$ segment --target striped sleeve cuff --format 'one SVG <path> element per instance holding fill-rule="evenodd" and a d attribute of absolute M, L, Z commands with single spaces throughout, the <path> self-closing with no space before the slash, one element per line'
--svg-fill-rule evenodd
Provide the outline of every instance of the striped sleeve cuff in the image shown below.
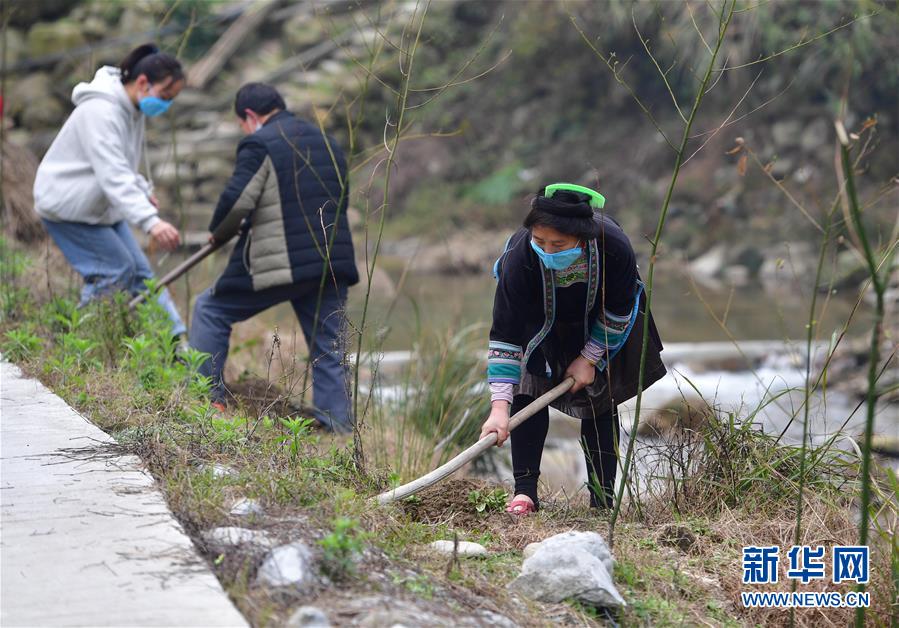
<path fill-rule="evenodd" d="M 583 357 L 594 365 L 599 363 L 605 353 L 605 349 L 598 343 L 592 340 L 592 338 L 587 341 L 587 342 L 580 354 Z"/>
<path fill-rule="evenodd" d="M 519 384 L 521 377 L 523 352 L 520 346 L 498 341 L 490 341 L 488 350 L 487 367 L 488 383 L 506 383 L 515 385 Z"/>
<path fill-rule="evenodd" d="M 613 314 L 607 311 L 603 311 L 599 319 L 595 321 L 591 329 L 590 336 L 588 343 L 593 343 L 607 351 L 613 351 L 623 345 L 627 337 L 631 317 L 627 315 L 623 316 Z"/>
<path fill-rule="evenodd" d="M 489 384 L 491 395 L 491 402 L 499 400 L 506 401 L 511 405 L 513 398 L 513 384 L 493 382 Z"/>

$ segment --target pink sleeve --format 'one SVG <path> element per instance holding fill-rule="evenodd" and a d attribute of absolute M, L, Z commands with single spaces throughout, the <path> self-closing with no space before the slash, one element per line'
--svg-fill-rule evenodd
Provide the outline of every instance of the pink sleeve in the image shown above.
<path fill-rule="evenodd" d="M 498 383 L 494 382 L 489 384 L 491 393 L 491 401 L 504 400 L 511 404 L 513 400 L 513 384 L 509 383 Z"/>
<path fill-rule="evenodd" d="M 589 339 L 581 352 L 581 356 L 585 358 L 594 364 L 598 363 L 606 351 L 602 346 L 591 339 Z"/>

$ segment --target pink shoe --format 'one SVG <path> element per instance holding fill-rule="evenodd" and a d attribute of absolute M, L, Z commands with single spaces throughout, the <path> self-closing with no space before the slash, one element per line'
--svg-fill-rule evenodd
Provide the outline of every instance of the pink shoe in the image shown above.
<path fill-rule="evenodd" d="M 537 511 L 535 505 L 529 498 L 520 498 L 512 500 L 506 508 L 506 512 L 518 516 L 526 516 Z"/>

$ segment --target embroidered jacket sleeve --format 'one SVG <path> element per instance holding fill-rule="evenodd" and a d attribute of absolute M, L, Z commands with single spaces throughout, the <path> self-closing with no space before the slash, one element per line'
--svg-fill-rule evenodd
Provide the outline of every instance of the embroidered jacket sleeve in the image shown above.
<path fill-rule="evenodd" d="M 491 398 L 511 401 L 512 386 L 519 385 L 524 367 L 523 360 L 524 329 L 523 316 L 529 309 L 526 270 L 520 266 L 520 251 L 514 250 L 516 246 L 513 242 L 498 267 L 498 281 L 495 294 L 492 324 L 488 349 L 487 364 L 488 382 L 491 388 Z M 520 238 L 518 234 L 512 240 Z"/>
<path fill-rule="evenodd" d="M 599 313 L 591 325 L 589 336 L 581 355 L 594 364 L 598 363 L 604 356 L 609 355 L 621 348 L 626 340 L 633 311 L 637 278 L 636 259 L 629 242 L 624 239 L 608 238 L 604 249 L 600 249 L 605 258 L 600 264 L 604 269 L 599 297 L 600 301 Z"/>

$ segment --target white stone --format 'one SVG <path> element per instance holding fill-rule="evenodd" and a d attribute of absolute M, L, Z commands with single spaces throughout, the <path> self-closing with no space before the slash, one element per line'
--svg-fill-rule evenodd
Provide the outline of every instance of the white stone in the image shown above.
<path fill-rule="evenodd" d="M 320 609 L 313 606 L 302 606 L 293 612 L 285 624 L 286 628 L 330 628 L 331 625 L 326 614 Z"/>
<path fill-rule="evenodd" d="M 575 531 L 570 531 L 555 535 L 537 543 L 532 543 L 525 547 L 524 554 L 525 559 L 533 555 L 539 548 L 544 546 L 552 548 L 572 547 L 579 551 L 584 551 L 594 556 L 600 560 L 608 572 L 612 575 L 615 561 L 610 549 L 600 534 L 590 531 L 585 532 Z"/>
<path fill-rule="evenodd" d="M 264 547 L 272 547 L 272 541 L 265 532 L 261 531 L 237 527 L 219 527 L 202 533 L 203 538 L 208 544 L 219 546 L 254 545 Z"/>
<path fill-rule="evenodd" d="M 531 557 L 538 550 L 540 546 L 540 542 L 534 542 L 527 545 L 524 549 L 522 553 L 523 559 L 527 559 Z"/>
<path fill-rule="evenodd" d="M 614 608 L 625 606 L 625 602 L 615 587 L 611 576 L 614 560 L 601 536 L 594 532 L 568 532 L 551 537 L 541 542 L 537 548 L 530 550 L 530 556 L 524 560 L 521 574 L 509 584 L 510 588 L 530 598 L 546 602 L 558 602 L 572 598 L 593 606 Z"/>
<path fill-rule="evenodd" d="M 488 554 L 487 549 L 478 543 L 463 541 L 458 542 L 458 556 L 483 556 Z M 438 540 L 429 544 L 430 548 L 438 552 L 446 554 L 454 554 L 454 542 L 446 540 Z"/>
<path fill-rule="evenodd" d="M 252 515 L 261 516 L 264 514 L 264 510 L 257 500 L 245 498 L 243 498 L 233 504 L 230 513 L 233 516 L 247 516 Z"/>
<path fill-rule="evenodd" d="M 234 478 L 239 476 L 239 473 L 234 469 L 225 465 L 220 464 L 216 463 L 211 466 L 211 469 L 213 477 L 218 479 L 223 478 Z"/>
<path fill-rule="evenodd" d="M 718 244 L 707 251 L 699 257 L 691 261 L 689 265 L 691 272 L 701 280 L 709 280 L 717 278 L 721 273 L 726 265 L 727 251 L 727 247 L 722 244 Z"/>
<path fill-rule="evenodd" d="M 258 584 L 275 587 L 292 586 L 299 587 L 313 581 L 312 564 L 312 553 L 303 541 L 277 547 L 268 554 L 258 571 L 256 579 Z"/>
<path fill-rule="evenodd" d="M 482 609 L 477 612 L 477 618 L 482 625 L 493 626 L 499 628 L 516 628 L 518 625 L 507 617 L 485 609 Z"/>

